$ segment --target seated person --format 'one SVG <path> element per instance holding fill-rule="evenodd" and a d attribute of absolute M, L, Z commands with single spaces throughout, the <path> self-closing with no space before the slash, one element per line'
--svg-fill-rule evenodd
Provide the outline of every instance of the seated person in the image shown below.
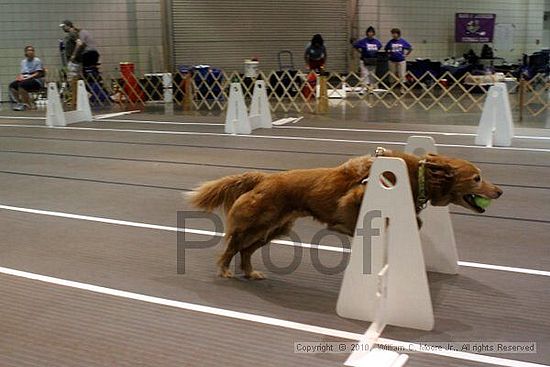
<path fill-rule="evenodd" d="M 29 92 L 37 92 L 43 87 L 44 83 L 43 79 L 45 74 L 44 68 L 40 59 L 35 56 L 35 51 L 33 46 L 25 46 L 25 56 L 26 58 L 21 61 L 21 72 L 9 86 L 11 100 L 16 103 L 13 109 L 17 111 L 21 111 L 30 108 Z"/>

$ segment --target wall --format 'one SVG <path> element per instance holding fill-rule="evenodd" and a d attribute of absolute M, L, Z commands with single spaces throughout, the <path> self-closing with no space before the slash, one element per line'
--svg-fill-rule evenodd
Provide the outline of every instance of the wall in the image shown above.
<path fill-rule="evenodd" d="M 372 24 L 377 30 L 379 36 L 385 43 L 390 37 L 389 30 L 394 27 L 401 28 L 403 37 L 413 44 L 414 50 L 413 57 L 428 57 L 434 59 L 443 59 L 450 56 L 460 56 L 470 48 L 479 53 L 482 45 L 464 44 L 458 44 L 454 42 L 454 18 L 456 12 L 496 13 L 496 23 L 505 24 L 515 24 L 514 45 L 514 51 L 496 51 L 496 56 L 504 57 L 510 62 L 515 62 L 521 57 L 522 53 L 530 53 L 543 48 L 543 12 L 546 0 L 465 0 L 458 1 L 442 0 L 359 0 L 358 13 L 359 24 L 362 35 L 365 28 Z M 535 40 L 540 40 L 538 45 Z"/>
<path fill-rule="evenodd" d="M 160 3 L 159 0 L 119 0 L 115 1 L 101 0 L 73 0 L 69 1 L 51 0 L 46 1 L 40 0 L 1 0 L 0 5 L 0 81 L 4 92 L 19 70 L 19 64 L 23 56 L 23 47 L 29 43 L 35 46 L 37 53 L 49 70 L 56 70 L 61 64 L 57 40 L 64 38 L 65 33 L 57 26 L 65 19 L 69 19 L 82 28 L 89 30 L 97 41 L 101 56 L 103 71 L 114 72 L 120 61 L 130 61 L 136 63 L 137 68 L 144 71 L 163 71 Z"/>
<path fill-rule="evenodd" d="M 550 48 L 550 0 L 545 0 L 544 10 L 546 15 L 546 19 L 543 24 L 543 44 L 544 48 Z"/>

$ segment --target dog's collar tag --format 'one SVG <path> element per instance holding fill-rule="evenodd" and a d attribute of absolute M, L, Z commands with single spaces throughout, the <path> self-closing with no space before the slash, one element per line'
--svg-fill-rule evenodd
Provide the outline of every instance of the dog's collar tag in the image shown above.
<path fill-rule="evenodd" d="M 422 159 L 419 163 L 418 176 L 418 191 L 417 204 L 416 206 L 417 210 L 421 210 L 426 208 L 428 200 L 426 192 L 425 177 L 425 165 L 426 161 Z"/>

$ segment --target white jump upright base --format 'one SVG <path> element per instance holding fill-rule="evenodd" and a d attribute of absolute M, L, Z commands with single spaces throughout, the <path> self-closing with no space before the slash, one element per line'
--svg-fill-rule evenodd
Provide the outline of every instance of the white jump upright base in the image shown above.
<path fill-rule="evenodd" d="M 479 125 L 477 131 L 477 135 L 475 140 L 475 144 L 489 147 L 494 146 L 511 146 L 514 133 L 512 115 L 507 88 L 505 83 L 497 82 L 489 90 L 485 101 Z"/>
<path fill-rule="evenodd" d="M 378 272 L 378 286 L 376 294 L 377 304 L 377 308 L 375 318 L 370 326 L 358 342 L 359 347 L 349 356 L 344 365 L 352 367 L 369 367 L 373 366 L 380 367 L 401 367 L 408 361 L 408 355 L 378 348 L 375 347 L 386 325 L 385 312 L 387 299 L 388 263 Z"/>
<path fill-rule="evenodd" d="M 88 95 L 83 81 L 79 79 L 76 96 L 77 98 L 77 109 L 74 111 L 64 112 L 56 83 L 48 83 L 46 125 L 50 127 L 63 127 L 76 122 L 92 121 L 92 115 Z"/>
<path fill-rule="evenodd" d="M 255 82 L 249 116 L 249 120 L 251 125 L 251 129 L 254 130 L 258 128 L 272 128 L 272 118 L 270 110 L 269 99 L 268 101 L 266 86 L 264 80 L 259 80 Z"/>
<path fill-rule="evenodd" d="M 272 119 L 265 83 L 264 81 L 258 79 L 255 83 L 250 110 L 250 114 L 248 113 L 242 90 L 240 83 L 231 83 L 228 105 L 225 124 L 225 133 L 232 134 L 251 134 L 252 131 L 259 128 L 272 128 Z"/>
<path fill-rule="evenodd" d="M 440 206 L 436 207 L 428 204 L 426 208 L 421 212 L 420 217 L 423 223 L 420 234 L 423 250 L 425 264 L 428 271 L 449 274 L 457 274 L 459 269 L 458 262 L 458 256 L 455 238 L 449 210 L 447 206 Z M 408 138 L 405 152 L 408 153 L 422 156 L 428 153 L 437 153 L 437 149 L 433 138 L 428 136 L 412 136 Z"/>
<path fill-rule="evenodd" d="M 380 157 L 375 159 L 369 174 L 369 180 L 363 200 L 353 241 L 349 263 L 345 271 L 337 304 L 337 315 L 348 318 L 367 321 L 376 321 L 379 302 L 378 293 L 380 281 L 380 273 L 387 265 L 386 286 L 380 291 L 385 295 L 384 320 L 387 324 L 430 331 L 434 325 L 434 318 L 423 253 L 418 229 L 407 167 L 404 161 L 399 158 Z M 381 175 L 385 172 L 392 172 L 397 182 L 391 187 Z"/>

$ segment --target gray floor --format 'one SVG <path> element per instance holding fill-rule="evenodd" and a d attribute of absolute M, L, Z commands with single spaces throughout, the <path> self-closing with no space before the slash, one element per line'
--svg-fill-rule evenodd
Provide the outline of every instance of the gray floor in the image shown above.
<path fill-rule="evenodd" d="M 410 133 L 398 133 L 396 129 L 433 132 L 441 153 L 473 160 L 482 168 L 484 176 L 501 185 L 506 194 L 492 205 L 485 215 L 476 215 L 456 207 L 450 208 L 461 261 L 550 271 L 549 243 L 550 237 L 550 139 L 515 139 L 513 150 L 472 148 L 474 137 L 445 135 L 441 132 L 474 133 L 475 127 L 412 123 L 403 119 L 397 124 L 360 122 L 360 116 L 339 120 L 332 116 L 308 116 L 297 127 L 368 129 L 360 131 L 283 128 L 254 131 L 255 137 L 222 136 L 222 121 L 220 116 L 172 116 L 144 113 L 100 121 L 71 125 L 76 129 L 46 129 L 42 119 L 0 119 L 0 205 L 28 208 L 176 227 L 176 212 L 190 209 L 181 195 L 205 180 L 249 170 L 275 171 L 303 167 L 333 166 L 353 156 L 371 152 L 378 145 L 399 149 Z M 341 366 L 346 354 L 295 354 L 292 347 L 296 341 L 341 341 L 341 338 L 120 298 L 9 275 L 0 275 L 0 366 L 174 366 L 179 365 L 226 366 Z M 176 234 L 170 230 L 140 228 L 0 209 L 3 235 L 0 245 L 0 266 L 13 269 L 152 296 L 361 334 L 370 324 L 337 317 L 334 310 L 342 275 L 322 275 L 313 267 L 308 250 L 304 250 L 301 263 L 291 275 L 268 272 L 269 279 L 261 282 L 217 279 L 214 260 L 222 245 L 187 252 L 185 274 L 176 274 Z M 550 359 L 550 277 L 462 266 L 458 275 L 428 274 L 437 325 L 431 333 L 388 326 L 383 337 L 404 341 L 537 341 L 537 354 L 499 354 L 495 357 L 546 364 Z M 421 353 L 411 354 L 410 366 L 477 366 L 481 363 Z M 292 261 L 293 247 L 270 245 L 271 259 L 282 266 Z M 301 220 L 295 230 L 306 243 L 321 226 L 309 220 Z M 334 265 L 342 260 L 342 253 L 326 251 L 321 253 L 322 262 Z M 550 136 L 544 129 L 517 128 L 516 135 Z M 195 123 L 187 125 L 139 123 L 135 119 Z M 213 230 L 209 224 L 195 220 L 192 227 Z M 260 256 L 256 255 L 255 264 L 265 270 Z M 204 240 L 203 236 L 189 235 L 188 239 Z M 40 112 L 30 112 L 29 117 L 41 117 Z"/>

